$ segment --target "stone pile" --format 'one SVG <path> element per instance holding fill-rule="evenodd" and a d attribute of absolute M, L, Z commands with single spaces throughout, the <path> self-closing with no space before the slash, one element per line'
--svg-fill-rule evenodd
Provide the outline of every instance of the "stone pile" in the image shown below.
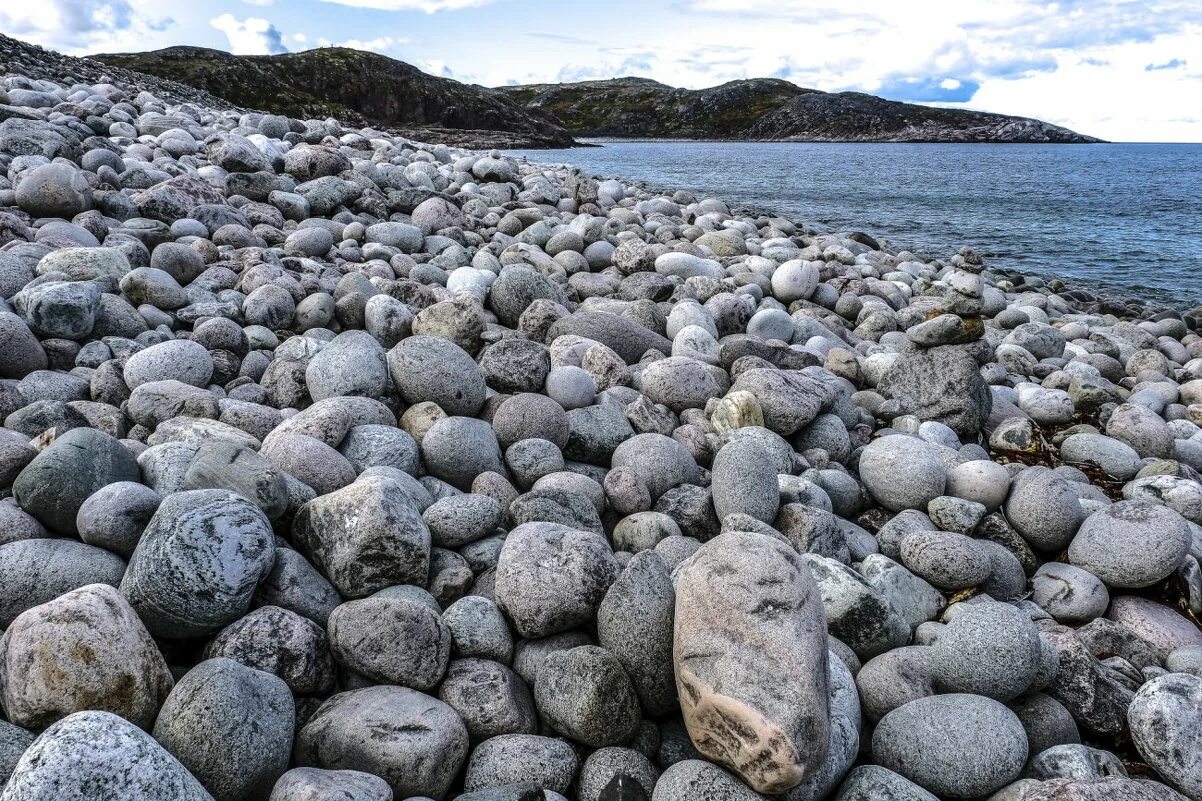
<path fill-rule="evenodd" d="M 928 261 L 856 233 L 834 233 L 682 192 L 661 193 L 555 166 L 413 142 L 368 129 L 173 102 L 107 81 L 61 84 L 10 74 L 0 89 L 0 801 L 495 801 L 898 800 L 1202 799 L 1202 342 L 1195 315 L 1167 311 L 1131 318 L 1060 284 L 994 274 L 972 251 Z"/>

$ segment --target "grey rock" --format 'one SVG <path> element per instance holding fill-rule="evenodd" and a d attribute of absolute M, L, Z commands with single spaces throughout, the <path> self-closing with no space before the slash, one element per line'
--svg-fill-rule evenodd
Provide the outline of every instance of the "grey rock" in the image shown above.
<path fill-rule="evenodd" d="M 167 698 L 155 723 L 153 733 L 156 740 L 194 775 L 218 801 L 242 801 L 265 796 L 287 768 L 292 744 L 294 713 L 292 697 L 285 683 L 274 675 L 247 667 L 230 659 L 216 658 L 201 662 L 180 680 Z"/>
<path fill-rule="evenodd" d="M 700 753 L 733 769 L 756 789 L 779 793 L 796 786 L 818 770 L 827 754 L 823 745 L 829 740 L 826 634 L 819 590 L 800 556 L 784 542 L 758 533 L 732 532 L 713 538 L 677 569 L 674 653 L 678 691 L 686 724 Z M 723 660 L 712 660 L 713 653 L 725 653 Z"/>
<path fill-rule="evenodd" d="M 0 311 L 0 379 L 20 379 L 32 372 L 46 369 L 48 362 L 46 353 L 41 343 L 20 317 L 7 311 Z"/>
<path fill-rule="evenodd" d="M 311 397 L 316 401 L 334 397 L 353 396 L 381 397 L 389 390 L 389 377 L 385 351 L 374 337 L 365 331 L 345 331 L 337 336 L 310 360 L 305 371 L 305 382 Z"/>
<path fill-rule="evenodd" d="M 635 736 L 640 724 L 639 702 L 629 678 L 616 658 L 603 648 L 588 645 L 549 653 L 539 669 L 534 685 L 534 696 L 539 712 L 552 729 L 582 744 L 596 748 L 627 743 Z"/>
<path fill-rule="evenodd" d="M 563 794 L 568 792 L 578 770 L 578 758 L 572 745 L 564 740 L 528 734 L 499 735 L 478 745 L 471 753 L 464 779 L 464 788 L 468 792 L 522 782 L 532 782 L 550 791 Z"/>
<path fill-rule="evenodd" d="M 293 760 L 300 766 L 362 771 L 378 776 L 387 782 L 397 798 L 425 796 L 438 800 L 443 799 L 468 756 L 468 733 L 458 715 L 443 702 L 405 687 L 377 686 L 337 694 L 328 699 L 297 734 Z"/>
<path fill-rule="evenodd" d="M 1018 718 L 1002 704 L 980 696 L 964 694 L 948 694 L 915 700 L 886 715 L 877 727 L 872 737 L 872 756 L 877 763 L 897 772 L 926 789 L 941 796 L 968 798 L 988 795 L 1017 778 L 1022 770 L 1028 754 L 1026 735 Z"/>
<path fill-rule="evenodd" d="M 1093 513 L 1083 522 L 1068 548 L 1069 562 L 1095 575 L 1109 586 L 1120 588 L 1136 588 L 1149 586 L 1163 579 L 1173 572 L 1185 557 L 1192 540 L 1185 520 L 1177 513 L 1165 507 L 1145 501 L 1131 500 L 1117 503 Z"/>
<path fill-rule="evenodd" d="M 756 368 L 739 373 L 731 387 L 732 392 L 743 391 L 750 393 L 758 402 L 763 412 L 764 426 L 782 436 L 790 436 L 812 422 L 832 398 L 832 392 L 829 385 L 810 375 L 799 371 Z"/>
<path fill-rule="evenodd" d="M 899 401 L 905 413 L 916 414 L 921 420 L 932 420 L 946 424 L 962 437 L 974 437 L 988 420 L 992 406 L 992 395 L 981 374 L 975 359 L 962 347 L 946 345 L 909 353 L 897 360 L 881 380 L 878 389 L 885 397 Z"/>
<path fill-rule="evenodd" d="M 1031 467 L 1023 470 L 1013 482 L 1004 507 L 1006 518 L 1018 533 L 1033 547 L 1039 550 L 1054 552 L 1061 550 L 1069 543 L 1086 517 L 1079 500 L 1069 483 L 1045 467 Z"/>
<path fill-rule="evenodd" d="M 265 606 L 254 610 L 222 630 L 204 648 L 205 659 L 228 658 L 248 667 L 278 676 L 295 695 L 314 695 L 327 693 L 334 683 L 334 667 L 325 631 L 315 623 L 294 612 L 275 606 Z"/>
<path fill-rule="evenodd" d="M 648 364 L 641 373 L 641 388 L 644 394 L 655 403 L 661 403 L 679 414 L 687 409 L 700 409 L 705 407 L 707 400 L 721 396 L 721 388 L 704 364 L 686 357 L 674 356 Z"/>
<path fill-rule="evenodd" d="M 780 494 L 776 471 L 763 447 L 753 439 L 739 438 L 726 443 L 714 457 L 711 482 L 714 508 L 720 520 L 731 514 L 745 514 L 770 525 L 775 518 L 780 505 Z"/>
<path fill-rule="evenodd" d="M 91 584 L 119 585 L 125 570 L 125 562 L 120 557 L 101 549 L 70 540 L 37 538 L 22 540 L 0 545 L 0 626 L 7 627 L 24 611 L 50 601 L 71 590 Z"/>
<path fill-rule="evenodd" d="M 595 340 L 611 348 L 628 364 L 634 364 L 649 350 L 655 350 L 667 355 L 671 350 L 671 342 L 655 332 L 618 315 L 591 311 L 579 311 L 554 321 L 548 332 L 546 341 L 550 342 L 560 336 L 573 335 Z"/>
<path fill-rule="evenodd" d="M 133 454 L 117 439 L 96 429 L 75 428 L 59 436 L 24 468 L 13 483 L 13 495 L 22 509 L 36 518 L 48 528 L 62 534 L 77 534 L 76 517 L 82 504 L 101 487 L 120 481 L 139 481 L 140 472 Z"/>
<path fill-rule="evenodd" d="M 132 554 L 146 526 L 161 502 L 161 496 L 151 488 L 133 481 L 122 481 L 103 486 L 86 499 L 77 512 L 76 527 L 80 537 L 84 542 L 107 550 L 127 558 Z"/>
<path fill-rule="evenodd" d="M 342 601 L 336 589 L 298 552 L 290 549 L 277 547 L 275 560 L 271 570 L 258 586 L 254 598 L 256 604 L 264 606 L 278 606 L 298 614 L 322 626 L 326 624 L 329 614 Z"/>
<path fill-rule="evenodd" d="M 656 717 L 674 712 L 678 707 L 672 656 L 673 629 L 675 597 L 669 569 L 659 554 L 649 549 L 634 556 L 608 590 L 597 612 L 597 635 L 599 644 L 611 652 L 622 665 L 634 686 L 645 713 Z"/>
<path fill-rule="evenodd" d="M 900 554 L 902 563 L 915 574 L 941 589 L 955 591 L 979 585 L 989 577 L 992 567 L 989 555 L 972 539 L 962 534 L 940 531 L 921 531 L 906 535 L 901 542 Z"/>
<path fill-rule="evenodd" d="M 450 416 L 440 419 L 431 426 L 421 441 L 421 453 L 427 469 L 431 474 L 461 489 L 468 489 L 477 476 L 490 472 L 505 474 L 498 442 L 490 426 L 483 421 L 467 417 Z"/>
<path fill-rule="evenodd" d="M 1110 597 L 1104 583 L 1090 572 L 1075 566 L 1057 562 L 1048 562 L 1040 567 L 1032 578 L 1032 600 L 1060 622 L 1069 625 L 1083 624 L 1102 616 L 1110 604 Z"/>
<path fill-rule="evenodd" d="M 869 659 L 891 649 L 904 645 L 910 640 L 911 626 L 891 604 L 860 574 L 835 560 L 815 554 L 804 554 L 802 558 L 818 586 L 825 613 L 829 633 L 845 643 L 862 659 Z"/>
<path fill-rule="evenodd" d="M 256 586 L 270 571 L 276 552 L 271 526 L 259 508 L 242 497 L 223 490 L 198 490 L 178 493 L 165 498 L 147 526 L 131 558 L 119 589 L 155 636 L 185 638 L 211 633 L 241 617 L 249 608 Z"/>
<path fill-rule="evenodd" d="M 649 433 L 636 435 L 625 440 L 614 449 L 611 463 L 613 468 L 630 468 L 648 489 L 653 501 L 678 484 L 697 484 L 699 480 L 698 468 L 691 453 L 680 441 L 659 434 Z"/>
<path fill-rule="evenodd" d="M 516 734 L 535 734 L 538 730 L 538 718 L 530 691 L 524 681 L 507 666 L 491 660 L 474 658 L 452 660 L 438 691 L 438 697 L 454 709 L 463 720 L 473 743 L 480 743 L 497 736 Z"/>
<path fill-rule="evenodd" d="M 445 610 L 442 619 L 450 631 L 452 640 L 452 655 L 457 658 L 468 657 L 479 657 L 509 664 L 513 655 L 513 639 L 503 614 L 493 600 L 476 595 L 468 595 L 456 601 Z"/>
<path fill-rule="evenodd" d="M 650 799 L 660 774 L 659 770 L 642 754 L 630 748 L 606 747 L 594 751 L 582 765 L 579 776 L 577 797 L 582 801 L 609 801 L 613 790 L 606 792 L 608 786 L 621 775 L 624 780 L 632 780 L 643 789 L 645 799 Z"/>
<path fill-rule="evenodd" d="M 1065 706 L 1044 693 L 1032 693 L 1007 704 L 1019 718 L 1027 734 L 1030 753 L 1036 755 L 1054 746 L 1081 743 L 1081 735 L 1071 714 Z"/>
<path fill-rule="evenodd" d="M 139 618 L 114 588 L 100 584 L 81 587 L 23 613 L 9 626 L 0 642 L 0 700 L 10 721 L 38 731 L 71 714 L 90 708 L 113 712 L 144 728 L 149 727 L 173 684 L 166 663 Z"/>
<path fill-rule="evenodd" d="M 619 569 L 608 543 L 599 534 L 573 529 L 556 523 L 530 522 L 513 529 L 506 538 L 496 569 L 496 602 L 511 619 L 517 631 L 526 638 L 541 637 L 568 630 L 592 620 L 608 589 L 617 577 Z"/>
<path fill-rule="evenodd" d="M 837 801 L 876 801 L 881 798 L 890 801 L 937 801 L 936 797 L 899 774 L 878 765 L 861 765 L 850 772 L 843 782 L 836 797 Z"/>
<path fill-rule="evenodd" d="M 360 598 L 393 584 L 424 584 L 429 570 L 430 534 L 412 497 L 393 481 L 378 476 L 365 476 L 347 487 L 308 502 L 298 510 L 293 526 L 293 534 L 299 546 L 325 574 L 345 598 Z"/>
<path fill-rule="evenodd" d="M 386 359 L 390 376 L 397 389 L 408 403 L 414 404 L 426 401 L 435 402 L 447 415 L 475 415 L 484 402 L 486 385 L 480 366 L 459 346 L 447 340 L 429 336 L 411 336 L 401 342 L 388 352 Z"/>
<path fill-rule="evenodd" d="M 416 601 L 390 595 L 386 593 L 381 595 L 348 601 L 334 609 L 329 618 L 328 627 L 330 649 L 340 665 L 374 681 L 428 692 L 436 687 L 447 669 L 451 644 L 450 631 L 441 619 L 439 611 Z"/>
<path fill-rule="evenodd" d="M 687 759 L 669 766 L 661 775 L 652 797 L 652 801 L 691 801 L 695 799 L 706 799 L 710 801 L 762 801 L 765 797 L 754 791 L 737 777 L 718 766 L 700 759 Z"/>
<path fill-rule="evenodd" d="M 1202 797 L 1202 678 L 1180 673 L 1159 676 L 1143 685 L 1135 695 L 1127 712 L 1132 739 L 1141 756 L 1171 784 L 1190 798 Z"/>
<path fill-rule="evenodd" d="M 897 512 L 906 509 L 926 509 L 931 500 L 944 494 L 948 471 L 931 446 L 918 438 L 900 435 L 876 438 L 863 449 L 859 461 L 859 471 L 861 480 L 872 495 L 884 508 Z M 902 474 L 907 478 L 903 481 L 897 480 Z"/>
<path fill-rule="evenodd" d="M 212 797 L 184 767 L 143 730 L 115 715 L 104 711 L 83 711 L 63 719 L 45 731 L 24 754 L 3 792 L 5 801 L 184 801 L 214 801 Z"/>
<path fill-rule="evenodd" d="M 936 684 L 945 692 L 970 693 L 1004 701 L 1014 698 L 1026 691 L 1035 680 L 1040 670 L 1043 650 L 1038 632 L 1028 616 L 1017 608 L 1008 604 L 987 601 L 956 608 L 956 613 L 942 630 L 932 647 Z"/>
<path fill-rule="evenodd" d="M 283 774 L 276 783 L 268 801 L 393 801 L 394 797 L 391 788 L 383 779 L 361 771 L 345 770 L 324 770 L 313 768 L 295 768 Z"/>

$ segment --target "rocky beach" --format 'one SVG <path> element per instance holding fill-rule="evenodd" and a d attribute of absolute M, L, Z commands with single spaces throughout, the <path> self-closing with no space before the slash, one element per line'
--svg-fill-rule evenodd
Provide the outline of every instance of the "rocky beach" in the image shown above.
<path fill-rule="evenodd" d="M 1037 276 L 997 271 L 969 248 L 929 261 L 853 230 L 833 233 L 728 202 L 340 122 L 247 111 L 193 90 L 85 61 L 27 59 L 0 84 L 0 801 L 933 801 L 1202 801 L 1202 312 L 1113 299 Z"/>

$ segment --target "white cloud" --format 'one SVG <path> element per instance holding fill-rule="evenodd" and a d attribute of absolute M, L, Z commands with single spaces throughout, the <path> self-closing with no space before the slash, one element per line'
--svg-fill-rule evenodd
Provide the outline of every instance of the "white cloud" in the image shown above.
<path fill-rule="evenodd" d="M 379 53 L 390 55 L 388 51 L 411 41 L 405 38 L 387 36 L 383 36 L 370 40 L 348 39 L 340 42 L 338 46 Z"/>
<path fill-rule="evenodd" d="M 249 5 L 264 7 L 267 6 L 271 6 L 275 0 L 243 0 L 243 2 Z"/>
<path fill-rule="evenodd" d="M 228 12 L 210 20 L 210 25 L 225 34 L 232 53 L 250 55 L 287 53 L 287 49 L 283 44 L 281 34 L 272 23 L 263 18 L 249 17 L 240 21 Z"/>
<path fill-rule="evenodd" d="M 476 8 L 491 4 L 494 0 L 325 0 L 323 1 L 342 5 L 363 8 L 392 11 L 418 11 L 430 14 L 442 11 Z"/>
<path fill-rule="evenodd" d="M 145 49 L 142 43 L 173 27 L 173 20 L 140 7 L 146 4 L 137 0 L 36 0 L 30 3 L 23 0 L 0 0 L 0 31 L 43 46 L 73 55 Z"/>

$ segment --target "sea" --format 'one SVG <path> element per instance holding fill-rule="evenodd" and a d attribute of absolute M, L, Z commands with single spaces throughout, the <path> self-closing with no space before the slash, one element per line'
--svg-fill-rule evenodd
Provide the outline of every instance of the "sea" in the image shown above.
<path fill-rule="evenodd" d="M 636 180 L 658 189 L 681 189 L 838 231 L 858 230 L 921 255 L 946 258 L 967 244 L 985 256 L 987 266 L 1064 279 L 1070 285 L 1182 307 L 1202 306 L 1202 144 L 1101 144 L 1097 145 L 675 142 L 593 140 L 597 147 L 512 152 L 536 162 L 574 165 L 596 176 Z"/>

